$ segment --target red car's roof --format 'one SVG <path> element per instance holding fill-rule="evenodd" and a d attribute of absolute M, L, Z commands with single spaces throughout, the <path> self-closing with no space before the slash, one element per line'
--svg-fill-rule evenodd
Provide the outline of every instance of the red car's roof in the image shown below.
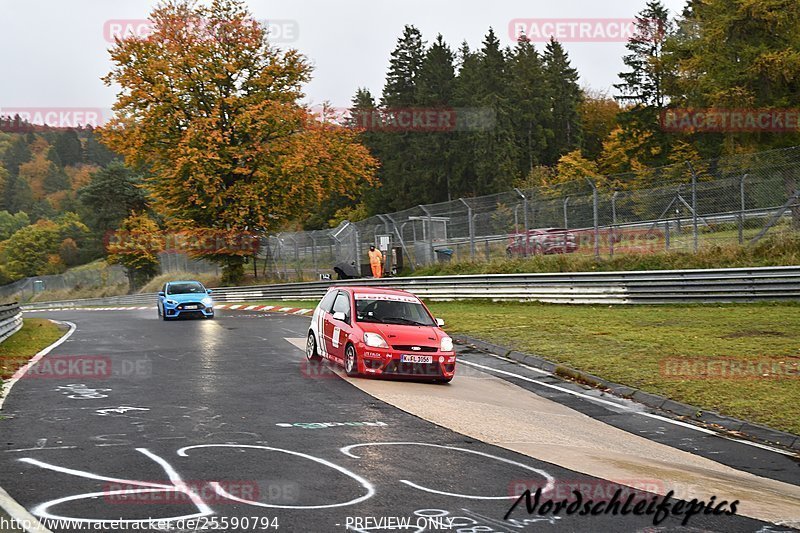
<path fill-rule="evenodd" d="M 367 286 L 335 286 L 330 289 L 338 289 L 345 290 L 352 293 L 357 293 L 382 294 L 402 296 L 409 296 L 417 298 L 417 296 L 407 291 L 396 289 L 383 288 Z"/>

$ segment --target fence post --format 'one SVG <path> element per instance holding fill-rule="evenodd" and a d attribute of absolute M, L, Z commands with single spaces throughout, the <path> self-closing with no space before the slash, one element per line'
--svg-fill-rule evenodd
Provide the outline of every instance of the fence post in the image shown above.
<path fill-rule="evenodd" d="M 408 258 L 409 263 L 409 267 L 412 272 L 415 270 L 414 259 L 408 249 L 405 243 L 405 239 L 403 238 L 404 230 L 405 225 L 409 223 L 408 220 L 402 224 L 398 227 L 396 221 L 389 215 L 387 215 L 392 222 L 399 238 L 402 246 L 403 250 Z M 412 221 L 412 232 L 414 225 Z"/>
<path fill-rule="evenodd" d="M 302 269 L 300 264 L 299 247 L 297 239 L 293 236 L 289 237 L 292 242 L 294 246 L 294 264 L 295 270 L 298 276 L 298 281 L 302 281 Z"/>
<path fill-rule="evenodd" d="M 474 226 L 472 216 L 472 209 L 468 202 L 463 198 L 458 199 L 467 207 L 468 227 L 469 236 L 470 242 L 470 255 L 471 261 L 475 262 L 475 256 L 476 252 L 475 245 L 475 241 Z"/>
<path fill-rule="evenodd" d="M 527 252 L 528 244 L 527 246 L 529 226 L 528 217 L 528 201 L 527 196 L 518 188 L 514 189 L 523 200 L 523 221 L 525 238 L 524 240 L 525 244 L 523 248 L 523 257 L 527 257 Z"/>
<path fill-rule="evenodd" d="M 355 251 L 355 263 L 358 275 L 361 275 L 361 258 L 360 254 L 361 252 L 360 241 L 360 237 L 358 229 L 356 225 L 352 223 L 350 223 L 354 229 L 354 233 L 355 237 L 354 241 Z"/>
<path fill-rule="evenodd" d="M 665 222 L 665 247 L 666 251 L 670 251 L 670 223 L 668 219 Z"/>
<path fill-rule="evenodd" d="M 592 188 L 593 200 L 593 218 L 594 240 L 594 254 L 596 259 L 599 259 L 600 255 L 599 240 L 599 231 L 598 192 L 596 185 L 593 180 L 588 177 L 584 177 Z M 566 233 L 565 236 L 565 247 L 564 251 L 566 254 Z"/>
<path fill-rule="evenodd" d="M 311 235 L 312 247 L 312 258 L 313 268 L 315 272 L 315 278 L 319 280 L 319 273 L 317 257 L 317 251 L 316 238 L 314 233 L 312 231 Z"/>
<path fill-rule="evenodd" d="M 616 198 L 619 191 L 614 191 L 611 198 L 612 216 L 612 224 L 610 232 L 610 238 L 609 242 L 610 248 L 610 258 L 614 256 L 615 231 L 617 221 L 616 208 Z"/>
<path fill-rule="evenodd" d="M 399 229 L 395 219 L 389 214 L 384 215 L 391 223 L 394 230 L 394 234 L 396 234 L 401 248 L 401 254 L 405 254 L 408 258 L 409 262 L 409 267 L 412 272 L 414 271 L 413 259 L 410 254 L 406 246 L 405 241 L 403 237 L 403 227 L 405 226 L 405 222 Z"/>
<path fill-rule="evenodd" d="M 421 208 L 426 215 L 428 220 L 428 236 L 429 246 L 430 260 L 430 264 L 435 264 L 436 260 L 435 256 L 433 236 L 432 215 L 428 209 L 421 205 L 418 206 Z"/>
<path fill-rule="evenodd" d="M 393 248 L 390 242 L 390 245 L 386 253 L 384 267 L 387 273 L 391 273 L 394 265 L 392 259 L 393 252 Z M 393 238 L 393 233 L 389 227 L 389 223 L 386 217 L 389 215 L 378 214 L 378 218 L 383 222 L 385 234 L 389 234 L 389 236 Z M 376 247 L 380 244 L 376 242 Z"/>
<path fill-rule="evenodd" d="M 288 271 L 289 273 L 288 264 L 288 255 L 285 250 L 285 246 L 283 237 L 280 237 L 278 241 L 279 243 L 280 254 L 283 259 L 284 267 L 284 281 L 288 281 Z"/>
<path fill-rule="evenodd" d="M 568 217 L 568 213 L 567 211 L 570 198 L 566 197 L 563 202 L 564 231 L 564 235 L 563 240 L 564 244 L 564 248 L 565 254 L 567 249 Z"/>
<path fill-rule="evenodd" d="M 739 244 L 742 245 L 744 244 L 743 230 L 744 228 L 744 219 L 746 206 L 745 197 L 745 181 L 747 177 L 747 174 L 744 174 L 740 181 L 740 209 L 738 229 L 738 236 Z"/>
<path fill-rule="evenodd" d="M 695 253 L 698 251 L 698 227 L 697 204 L 697 176 L 691 162 L 687 161 L 686 163 L 690 170 L 692 177 L 691 186 L 692 184 L 692 209 L 693 231 L 693 249 Z"/>

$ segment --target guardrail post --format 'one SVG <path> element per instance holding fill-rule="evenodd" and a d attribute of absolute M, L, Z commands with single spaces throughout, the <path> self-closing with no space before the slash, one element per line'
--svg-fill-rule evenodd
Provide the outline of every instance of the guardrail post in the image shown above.
<path fill-rule="evenodd" d="M 599 231 L 598 192 L 596 185 L 589 177 L 585 177 L 586 180 L 592 188 L 593 200 L 593 218 L 594 240 L 594 254 L 596 259 L 600 259 L 599 236 Z M 566 252 L 566 232 L 565 234 L 565 254 Z"/>
<path fill-rule="evenodd" d="M 665 247 L 666 251 L 670 251 L 670 225 L 669 220 L 664 221 L 665 231 Z"/>
<path fill-rule="evenodd" d="M 686 163 L 690 170 L 692 177 L 691 183 L 692 187 L 692 209 L 693 231 L 693 249 L 695 253 L 698 251 L 698 241 L 699 237 L 698 232 L 697 199 L 697 176 L 691 162 L 687 161 Z"/>
<path fill-rule="evenodd" d="M 740 183 L 740 211 L 738 219 L 738 240 L 740 245 L 744 245 L 744 238 L 743 234 L 744 224 L 745 211 L 746 207 L 745 194 L 745 182 L 748 174 L 744 174 L 741 178 Z"/>
<path fill-rule="evenodd" d="M 475 257 L 476 251 L 475 246 L 475 242 L 474 225 L 472 215 L 472 208 L 464 198 L 458 198 L 467 208 L 468 228 L 470 243 L 470 257 L 472 261 L 475 261 Z"/>

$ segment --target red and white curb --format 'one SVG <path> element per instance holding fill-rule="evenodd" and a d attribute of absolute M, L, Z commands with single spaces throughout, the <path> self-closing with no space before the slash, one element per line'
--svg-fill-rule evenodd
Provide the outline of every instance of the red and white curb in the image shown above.
<path fill-rule="evenodd" d="M 281 313 L 302 315 L 312 313 L 313 309 L 264 305 L 229 304 L 220 304 L 215 306 L 216 309 L 223 309 L 247 311 L 262 311 L 277 312 Z"/>
<path fill-rule="evenodd" d="M 218 304 L 214 306 L 215 309 L 223 309 L 245 311 L 263 311 L 290 314 L 303 315 L 312 313 L 313 309 L 264 305 L 230 304 Z M 154 310 L 156 306 L 132 306 L 110 307 L 64 307 L 58 308 L 26 309 L 22 311 L 25 313 L 44 312 L 55 311 L 73 311 L 77 310 L 84 311 L 120 311 L 143 310 Z"/>

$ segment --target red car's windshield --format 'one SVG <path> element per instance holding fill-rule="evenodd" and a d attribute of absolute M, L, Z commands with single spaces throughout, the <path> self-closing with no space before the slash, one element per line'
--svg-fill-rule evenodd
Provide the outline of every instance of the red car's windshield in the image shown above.
<path fill-rule="evenodd" d="M 426 326 L 432 326 L 437 325 L 422 304 L 418 302 L 380 299 L 362 299 L 356 298 L 356 320 L 360 322 Z"/>

